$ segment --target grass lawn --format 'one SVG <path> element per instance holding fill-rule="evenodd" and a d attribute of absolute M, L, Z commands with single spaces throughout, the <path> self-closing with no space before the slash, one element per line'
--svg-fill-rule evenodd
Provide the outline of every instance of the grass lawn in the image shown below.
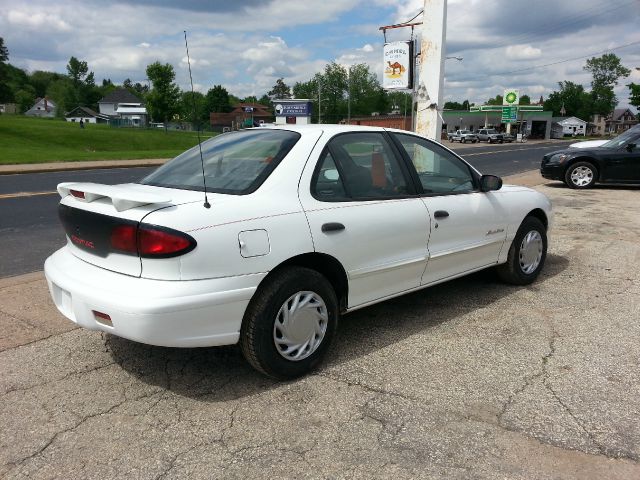
<path fill-rule="evenodd" d="M 77 123 L 71 123 L 60 120 L 32 118 L 16 115 L 0 115 L 0 164 L 18 164 L 71 161 L 165 158 L 171 158 L 191 147 L 197 145 L 197 136 L 195 132 L 155 129 L 117 128 L 102 124 L 88 124 L 82 130 Z M 202 139 L 210 138 L 212 133 L 203 133 Z"/>

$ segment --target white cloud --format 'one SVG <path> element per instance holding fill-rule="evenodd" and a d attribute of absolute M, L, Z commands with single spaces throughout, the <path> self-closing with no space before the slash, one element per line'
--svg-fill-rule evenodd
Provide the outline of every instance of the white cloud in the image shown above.
<path fill-rule="evenodd" d="M 28 9 L 23 11 L 17 10 L 9 10 L 7 17 L 9 23 L 17 26 L 30 28 L 33 29 L 40 29 L 46 31 L 53 31 L 66 32 L 72 30 L 69 24 L 60 18 L 58 14 L 45 13 L 41 11 L 35 11 L 32 9 Z"/>
<path fill-rule="evenodd" d="M 527 60 L 540 58 L 542 55 L 542 50 L 538 48 L 535 48 L 530 45 L 515 45 L 506 47 L 506 58 L 513 60 Z"/>

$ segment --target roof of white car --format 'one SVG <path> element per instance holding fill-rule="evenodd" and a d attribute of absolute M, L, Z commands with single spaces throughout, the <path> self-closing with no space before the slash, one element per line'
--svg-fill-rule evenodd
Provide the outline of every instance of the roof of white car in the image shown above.
<path fill-rule="evenodd" d="M 355 132 L 359 131 L 366 132 L 377 131 L 379 132 L 388 131 L 409 134 L 418 135 L 414 132 L 398 129 L 378 127 L 374 126 L 356 125 L 330 124 L 311 124 L 303 125 L 284 124 L 280 125 L 270 125 L 259 128 L 262 129 L 273 129 L 294 131 L 299 133 L 312 132 L 316 132 L 320 131 L 334 134 L 341 132 Z"/>

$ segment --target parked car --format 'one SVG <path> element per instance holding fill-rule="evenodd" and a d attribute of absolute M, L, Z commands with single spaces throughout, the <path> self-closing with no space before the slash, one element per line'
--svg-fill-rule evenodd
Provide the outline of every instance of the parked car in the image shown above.
<path fill-rule="evenodd" d="M 494 129 L 479 129 L 477 136 L 479 141 L 486 141 L 489 143 L 493 143 L 497 142 L 502 144 L 504 140 L 504 135 L 498 132 Z"/>
<path fill-rule="evenodd" d="M 541 165 L 541 174 L 544 178 L 563 181 L 569 187 L 579 189 L 589 188 L 598 183 L 640 184 L 640 124 L 618 136 L 597 147 L 587 148 L 570 148 L 549 153 L 544 155 Z"/>
<path fill-rule="evenodd" d="M 601 146 L 605 143 L 609 141 L 610 140 L 604 139 L 606 140 L 596 140 L 582 141 L 574 143 L 570 145 L 569 144 L 569 148 L 593 148 Z"/>
<path fill-rule="evenodd" d="M 477 135 L 469 130 L 458 130 L 448 137 L 450 142 L 458 141 L 461 143 L 471 142 L 472 143 L 477 143 L 478 139 Z"/>
<path fill-rule="evenodd" d="M 552 223 L 551 203 L 543 194 L 521 186 L 503 186 L 500 177 L 481 174 L 459 156 L 435 142 L 402 130 L 336 125 L 284 126 L 225 133 L 206 141 L 170 161 L 139 182 L 112 186 L 92 183 L 64 183 L 57 186 L 61 197 L 59 215 L 67 236 L 67 245 L 45 260 L 45 273 L 53 300 L 60 312 L 78 325 L 148 344 L 175 347 L 201 347 L 239 343 L 245 358 L 259 371 L 276 378 L 292 378 L 306 373 L 324 357 L 336 332 L 339 315 L 491 266 L 505 282 L 524 286 L 534 281 L 544 266 L 547 248 L 547 231 Z"/>

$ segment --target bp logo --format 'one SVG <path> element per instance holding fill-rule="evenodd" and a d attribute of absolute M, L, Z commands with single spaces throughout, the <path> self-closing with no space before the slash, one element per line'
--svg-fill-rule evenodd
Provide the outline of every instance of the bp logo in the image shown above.
<path fill-rule="evenodd" d="M 518 91 L 516 90 L 508 90 L 510 91 L 505 91 L 504 100 L 504 104 L 510 105 L 519 103 L 518 100 L 519 100 Z"/>

